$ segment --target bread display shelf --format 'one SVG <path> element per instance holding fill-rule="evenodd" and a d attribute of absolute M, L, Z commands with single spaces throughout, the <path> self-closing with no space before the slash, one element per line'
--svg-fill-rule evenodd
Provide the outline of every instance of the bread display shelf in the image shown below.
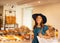
<path fill-rule="evenodd" d="M 16 11 L 12 10 L 5 10 L 5 19 L 4 28 L 6 29 L 11 28 L 15 28 L 15 25 L 17 28 L 16 23 Z"/>
<path fill-rule="evenodd" d="M 6 16 L 6 24 L 16 24 L 16 17 L 14 16 Z"/>

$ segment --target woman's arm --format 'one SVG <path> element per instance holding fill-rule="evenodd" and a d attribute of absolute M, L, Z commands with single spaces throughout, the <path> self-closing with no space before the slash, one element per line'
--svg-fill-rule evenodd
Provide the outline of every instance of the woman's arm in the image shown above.
<path fill-rule="evenodd" d="M 47 35 L 42 35 L 40 32 L 38 35 L 39 37 L 49 39 L 50 38 L 50 34 L 48 29 L 46 32 Z"/>
<path fill-rule="evenodd" d="M 41 38 L 45 38 L 45 35 L 43 35 L 40 33 L 37 35 Z"/>
<path fill-rule="evenodd" d="M 47 30 L 46 33 L 49 37 L 50 35 L 49 30 Z"/>
<path fill-rule="evenodd" d="M 48 39 L 52 37 L 51 36 L 49 32 L 49 30 L 47 30 L 46 33 L 48 35 L 43 36 Z"/>

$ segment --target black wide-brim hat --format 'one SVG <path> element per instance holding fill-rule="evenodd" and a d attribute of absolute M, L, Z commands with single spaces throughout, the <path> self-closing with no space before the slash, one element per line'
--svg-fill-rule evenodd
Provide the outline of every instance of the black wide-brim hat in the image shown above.
<path fill-rule="evenodd" d="M 35 21 L 37 17 L 37 16 L 41 16 L 43 20 L 43 24 L 44 24 L 48 21 L 47 20 L 46 16 L 40 13 L 38 14 L 33 14 L 32 17 Z"/>

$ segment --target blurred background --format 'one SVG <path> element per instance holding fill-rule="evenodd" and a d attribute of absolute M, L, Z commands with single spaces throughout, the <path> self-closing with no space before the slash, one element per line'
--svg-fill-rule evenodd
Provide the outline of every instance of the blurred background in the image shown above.
<path fill-rule="evenodd" d="M 34 13 L 41 13 L 44 14 L 47 17 L 47 19 L 48 20 L 47 22 L 46 25 L 49 25 L 55 28 L 56 30 L 58 30 L 57 35 L 59 41 L 60 40 L 60 34 L 59 33 L 60 33 L 60 0 L 0 0 L 0 35 L 2 35 L 1 37 L 2 37 L 1 39 L 5 41 L 5 39 L 8 40 L 10 39 L 10 40 L 13 40 L 14 39 L 14 40 L 25 40 L 27 43 L 31 43 L 31 41 L 32 39 L 31 39 L 31 36 L 33 38 L 33 34 L 32 31 L 33 31 L 33 26 L 34 26 L 34 20 L 32 19 L 32 16 Z M 14 37 L 13 39 L 12 37 Z M 26 36 L 26 37 L 23 37 Z M 14 33 L 16 33 L 14 34 Z M 16 37 L 18 37 L 16 38 Z M 56 33 L 55 33 L 56 34 Z M 32 34 L 32 35 L 31 34 Z M 56 37 L 56 36 L 55 36 Z M 11 39 L 10 38 L 11 38 Z M 19 39 L 20 38 L 20 39 Z M 15 43 L 15 42 L 14 42 Z"/>

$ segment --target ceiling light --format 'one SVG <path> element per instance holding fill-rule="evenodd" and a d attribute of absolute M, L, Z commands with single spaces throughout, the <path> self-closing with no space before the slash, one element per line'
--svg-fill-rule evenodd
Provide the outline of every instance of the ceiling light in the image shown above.
<path fill-rule="evenodd" d="M 39 0 L 38 3 L 41 3 Z"/>

